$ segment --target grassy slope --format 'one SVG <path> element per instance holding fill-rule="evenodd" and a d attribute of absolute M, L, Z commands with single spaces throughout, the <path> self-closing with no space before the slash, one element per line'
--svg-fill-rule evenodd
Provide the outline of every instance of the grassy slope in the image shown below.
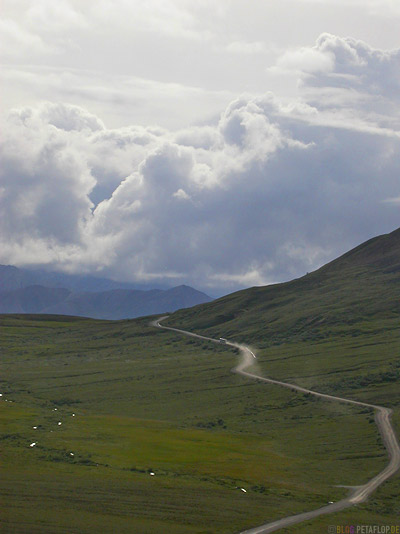
<path fill-rule="evenodd" d="M 343 494 L 342 489 L 332 487 L 330 483 L 350 483 L 354 478 L 362 482 L 359 472 L 371 474 L 384 463 L 383 451 L 370 420 L 370 414 L 350 407 L 328 406 L 285 391 L 249 382 L 228 372 L 236 360 L 236 355 L 225 348 L 198 342 L 148 327 L 148 320 L 111 322 L 32 316 L 8 316 L 1 319 L 2 371 L 0 411 L 2 418 L 2 532 L 70 533 L 117 532 L 237 532 L 265 519 L 301 511 L 320 505 Z M 327 447 L 332 455 L 325 458 L 321 451 Z M 340 468 L 338 473 L 334 458 L 339 458 Z M 148 474 L 151 469 L 157 473 L 153 478 Z M 245 495 L 238 486 L 247 488 Z"/>
<path fill-rule="evenodd" d="M 399 324 L 400 306 L 400 229 L 390 234 L 372 239 L 315 272 L 288 283 L 242 291 L 228 296 L 213 303 L 173 314 L 169 322 L 180 327 L 253 344 L 258 356 L 258 370 L 265 376 L 290 381 L 320 391 L 392 407 L 394 411 L 393 419 L 400 436 L 400 360 L 399 356 L 400 338 Z M 377 514 L 375 520 L 383 523 L 399 516 L 400 508 L 393 496 L 400 493 L 399 475 L 386 483 L 368 503 L 350 511 L 337 514 L 337 524 L 346 524 L 344 519 L 365 522 L 368 512 Z M 330 520 L 320 519 L 311 523 L 315 529 L 330 524 Z M 292 527 L 288 532 L 309 532 L 310 525 Z M 296 430 L 300 436 L 302 431 L 300 422 Z"/>
<path fill-rule="evenodd" d="M 47 316 L 4 316 L 1 320 L 1 375 L 2 459 L 0 486 L 2 494 L 1 532 L 30 533 L 154 532 L 197 533 L 232 533 L 281 516 L 311 509 L 346 494 L 337 484 L 362 483 L 380 470 L 387 460 L 369 410 L 316 400 L 275 387 L 252 382 L 229 372 L 238 357 L 226 347 L 216 346 L 150 327 L 146 320 L 110 322 Z M 398 348 L 398 234 L 384 246 L 378 239 L 351 254 L 302 279 L 274 287 L 251 289 L 190 310 L 173 314 L 171 324 L 253 343 L 257 349 L 259 371 L 269 376 L 291 380 L 318 389 L 393 406 L 399 427 Z M 383 486 L 369 502 L 352 510 L 286 530 L 298 533 L 322 532 L 330 524 L 394 524 L 400 512 L 397 498 L 400 488 L 398 476 Z"/>
<path fill-rule="evenodd" d="M 400 312 L 400 229 L 391 234 L 372 239 L 322 268 L 299 279 L 277 285 L 247 289 L 227 296 L 210 303 L 174 313 L 173 321 L 189 327 L 207 331 L 216 335 L 223 330 L 228 336 L 242 336 L 248 341 L 255 341 L 259 347 L 290 341 L 316 341 L 341 335 L 354 336 L 366 333 L 362 326 L 372 322 L 374 332 L 379 322 L 384 330 L 397 322 Z"/>
<path fill-rule="evenodd" d="M 254 344 L 257 349 L 262 371 L 277 378 L 292 379 L 305 386 L 328 392 L 345 393 L 349 396 L 395 406 L 400 403 L 400 390 L 397 386 L 400 377 L 399 346 L 400 288 L 400 229 L 391 234 L 375 238 L 315 272 L 288 283 L 242 291 L 209 304 L 177 312 L 167 320 L 179 326 Z"/>

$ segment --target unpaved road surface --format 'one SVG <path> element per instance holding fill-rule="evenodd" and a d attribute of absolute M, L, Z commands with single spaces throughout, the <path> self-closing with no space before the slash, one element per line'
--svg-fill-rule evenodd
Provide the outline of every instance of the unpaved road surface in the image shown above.
<path fill-rule="evenodd" d="M 336 502 L 311 511 L 287 517 L 244 531 L 240 534 L 266 534 L 316 517 L 321 515 L 328 514 L 342 510 L 356 504 L 364 502 L 368 497 L 380 485 L 395 473 L 400 467 L 400 448 L 390 418 L 392 410 L 388 408 L 316 392 L 296 385 L 263 377 L 246 371 L 254 362 L 255 354 L 245 345 L 226 341 L 226 345 L 237 348 L 242 355 L 242 360 L 232 371 L 252 379 L 278 385 L 296 391 L 316 396 L 327 400 L 367 407 L 375 410 L 375 420 L 385 445 L 389 459 L 388 465 L 379 473 L 365 484 L 354 488 L 348 497 Z M 204 336 L 187 331 L 162 325 L 161 321 L 168 316 L 164 316 L 152 322 L 153 326 L 177 332 L 186 335 L 220 344 L 220 340 Z"/>

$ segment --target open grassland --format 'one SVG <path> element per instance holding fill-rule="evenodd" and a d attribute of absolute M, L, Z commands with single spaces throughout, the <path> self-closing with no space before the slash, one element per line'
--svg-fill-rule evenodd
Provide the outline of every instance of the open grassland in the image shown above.
<path fill-rule="evenodd" d="M 111 322 L 48 316 L 2 316 L 1 321 L 1 451 L 2 533 L 155 533 L 234 533 L 264 522 L 317 507 L 343 496 L 347 490 L 336 485 L 361 484 L 378 472 L 386 463 L 385 451 L 369 410 L 318 400 L 268 385 L 252 382 L 229 372 L 238 356 L 226 347 L 186 338 L 175 333 L 153 329 L 148 319 Z M 371 339 L 337 337 L 315 342 L 295 340 L 275 345 L 261 335 L 258 365 L 262 372 L 275 378 L 290 379 L 321 390 L 353 393 L 354 398 L 392 405 L 397 410 L 399 392 L 394 379 L 368 383 L 355 391 L 353 381 L 365 375 L 396 371 L 396 357 L 385 363 L 383 355 L 392 354 L 399 340 L 394 329 L 382 330 L 379 339 L 371 333 Z M 299 525 L 287 532 L 313 532 L 351 516 L 353 523 L 394 523 L 400 512 L 398 502 L 391 497 L 400 489 L 398 476 L 384 485 L 370 502 L 341 514 L 312 522 L 314 530 Z"/>

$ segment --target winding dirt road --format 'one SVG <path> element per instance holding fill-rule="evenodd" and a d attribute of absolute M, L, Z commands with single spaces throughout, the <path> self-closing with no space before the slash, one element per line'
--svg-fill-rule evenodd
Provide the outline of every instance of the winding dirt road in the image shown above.
<path fill-rule="evenodd" d="M 246 371 L 254 362 L 255 354 L 245 345 L 226 341 L 226 345 L 237 348 L 242 355 L 242 360 L 232 371 L 252 379 L 277 385 L 306 394 L 310 394 L 327 400 L 367 407 L 375 410 L 375 420 L 385 445 L 389 459 L 388 465 L 379 473 L 365 484 L 354 488 L 348 497 L 336 502 L 311 511 L 280 519 L 242 532 L 241 534 L 266 534 L 316 517 L 321 515 L 328 514 L 342 510 L 356 504 L 364 502 L 377 488 L 400 468 L 400 448 L 390 418 L 392 412 L 389 408 L 316 392 L 296 385 L 263 377 Z M 179 329 L 162 325 L 161 321 L 168 316 L 164 316 L 150 323 L 154 326 L 186 335 L 220 344 L 219 340 Z"/>

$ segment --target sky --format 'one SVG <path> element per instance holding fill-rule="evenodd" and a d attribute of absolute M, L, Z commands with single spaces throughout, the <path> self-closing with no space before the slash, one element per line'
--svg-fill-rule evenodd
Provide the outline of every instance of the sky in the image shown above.
<path fill-rule="evenodd" d="M 400 2 L 396 0 L 207 0 L 2 0 L 0 11 L 1 64 L 0 165 L 0 263 L 88 274 L 124 281 L 169 286 L 188 284 L 216 296 L 247 287 L 286 281 L 312 271 L 369 238 L 400 227 Z"/>

